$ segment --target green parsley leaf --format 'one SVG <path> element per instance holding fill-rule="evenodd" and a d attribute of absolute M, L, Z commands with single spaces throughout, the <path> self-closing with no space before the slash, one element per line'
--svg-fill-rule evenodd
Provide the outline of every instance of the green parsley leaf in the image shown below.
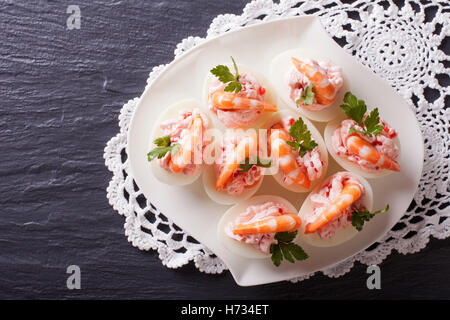
<path fill-rule="evenodd" d="M 300 144 L 296 141 L 286 141 L 287 144 L 291 146 L 294 150 L 298 150 L 300 148 Z"/>
<path fill-rule="evenodd" d="M 279 245 L 283 254 L 284 258 L 288 261 L 292 263 L 294 263 L 295 262 L 290 252 L 290 250 L 286 243 L 280 243 Z"/>
<path fill-rule="evenodd" d="M 242 163 L 240 163 L 239 168 L 241 172 L 246 172 L 250 170 L 253 166 L 257 166 L 267 168 L 271 167 L 272 164 L 270 159 L 263 159 L 263 161 L 262 162 L 258 155 L 256 158 L 256 162 L 254 161 L 253 160 L 251 164 L 250 161 L 250 159 L 248 158 Z"/>
<path fill-rule="evenodd" d="M 209 71 L 219 79 L 220 82 L 227 83 L 235 80 L 235 76 L 231 73 L 228 67 L 228 66 L 223 65 L 219 65 Z"/>
<path fill-rule="evenodd" d="M 154 142 L 157 146 L 162 147 L 167 147 L 171 145 L 171 140 L 170 136 L 165 136 L 158 138 L 154 140 Z"/>
<path fill-rule="evenodd" d="M 224 91 L 228 92 L 232 92 L 234 91 L 236 93 L 240 92 L 240 91 L 242 88 L 242 86 L 240 82 L 236 81 L 231 81 L 233 82 L 229 82 L 227 86 L 224 89 Z"/>
<path fill-rule="evenodd" d="M 294 243 L 289 243 L 287 245 L 291 253 L 294 257 L 295 259 L 300 260 L 305 260 L 308 258 L 308 254 L 298 245 L 297 245 Z"/>
<path fill-rule="evenodd" d="M 300 116 L 297 121 L 293 124 L 289 130 L 289 134 L 296 140 L 294 141 L 285 141 L 295 150 L 299 150 L 299 154 L 303 157 L 307 151 L 312 151 L 318 145 L 315 141 L 311 139 L 311 134 L 306 125 Z"/>
<path fill-rule="evenodd" d="M 358 133 L 364 135 L 365 135 L 368 133 L 365 131 L 358 130 L 352 127 L 350 129 L 349 127 L 349 132 L 347 133 L 351 134 L 354 133 Z"/>
<path fill-rule="evenodd" d="M 272 244 L 270 248 L 270 253 L 272 254 L 271 259 L 274 265 L 278 267 L 281 263 L 283 259 L 285 259 L 293 264 L 297 260 L 304 260 L 308 258 L 307 253 L 297 244 L 292 242 L 297 235 L 298 230 L 293 232 L 279 232 L 275 234 L 275 239 L 279 242 L 276 244 Z"/>
<path fill-rule="evenodd" d="M 276 233 L 275 238 L 277 240 L 280 242 L 290 242 L 294 240 L 297 234 L 297 231 L 293 231 L 295 232 L 280 232 Z"/>
<path fill-rule="evenodd" d="M 376 135 L 380 134 L 383 129 L 383 127 L 380 123 L 378 108 L 373 109 L 364 119 L 364 117 L 367 111 L 367 108 L 363 100 L 358 100 L 350 91 L 345 94 L 344 100 L 345 104 L 340 105 L 346 115 L 358 123 L 364 130 L 357 130 L 353 128 L 349 128 L 349 133 L 358 133 L 369 136 Z"/>
<path fill-rule="evenodd" d="M 308 85 L 310 86 L 307 86 L 303 93 L 303 94 L 296 102 L 296 103 L 300 103 L 301 102 L 305 105 L 312 105 L 314 101 L 315 94 L 312 89 L 313 89 L 313 85 Z"/>
<path fill-rule="evenodd" d="M 155 139 L 154 142 L 157 147 L 152 150 L 147 154 L 149 163 L 155 159 L 160 159 L 165 156 L 167 152 L 171 152 L 172 155 L 174 155 L 181 149 L 181 145 L 180 144 L 176 144 L 172 145 L 171 143 L 170 136 L 166 136 Z"/>
<path fill-rule="evenodd" d="M 271 259 L 274 264 L 274 265 L 278 267 L 283 259 L 283 255 L 280 246 L 276 245 L 271 245 L 270 250 L 271 255 L 272 253 Z"/>
<path fill-rule="evenodd" d="M 380 122 L 378 108 L 376 108 L 371 111 L 369 115 L 365 118 L 364 123 L 367 132 L 369 136 L 378 134 L 383 130 L 383 126 L 379 124 Z"/>
<path fill-rule="evenodd" d="M 233 75 L 227 66 L 223 65 L 219 65 L 210 70 L 210 72 L 218 78 L 222 83 L 227 84 L 227 85 L 224 89 L 224 91 L 229 92 L 233 92 L 237 93 L 241 91 L 242 90 L 242 86 L 239 80 L 239 74 L 237 66 L 235 61 L 233 57 L 231 57 L 235 71 L 235 74 Z"/>
<path fill-rule="evenodd" d="M 365 222 L 370 220 L 376 215 L 380 213 L 383 213 L 389 210 L 389 204 L 387 204 L 385 208 L 374 212 L 370 212 L 366 209 L 360 210 L 356 210 L 352 212 L 351 221 L 353 226 L 359 231 L 361 231 Z"/>
<path fill-rule="evenodd" d="M 340 106 L 343 110 L 346 115 L 358 123 L 358 124 L 363 125 L 362 121 L 365 114 L 367 110 L 367 108 L 364 101 L 362 100 L 358 100 L 351 92 L 347 92 L 344 97 L 344 101 L 345 103 Z"/>
<path fill-rule="evenodd" d="M 231 60 L 232 60 L 235 71 L 235 77 L 236 81 L 239 81 L 239 74 L 238 70 L 237 65 L 233 57 L 231 56 L 230 55 Z"/>
<path fill-rule="evenodd" d="M 160 159 L 165 156 L 167 152 L 170 152 L 172 148 L 170 146 L 168 147 L 157 147 L 150 151 L 147 155 L 148 157 L 148 161 L 150 162 L 155 159 Z"/>

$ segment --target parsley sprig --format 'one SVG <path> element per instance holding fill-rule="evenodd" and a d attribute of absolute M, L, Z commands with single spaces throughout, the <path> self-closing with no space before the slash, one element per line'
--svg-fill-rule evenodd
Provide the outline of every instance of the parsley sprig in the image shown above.
<path fill-rule="evenodd" d="M 304 91 L 302 96 L 298 99 L 297 99 L 296 103 L 298 104 L 302 101 L 303 105 L 312 105 L 314 101 L 315 94 L 312 89 L 313 89 L 314 85 L 310 84 L 312 85 L 307 86 Z"/>
<path fill-rule="evenodd" d="M 358 123 L 364 130 L 357 130 L 353 128 L 349 128 L 349 133 L 358 133 L 366 135 L 370 137 L 373 135 L 379 135 L 383 129 L 383 127 L 380 123 L 379 113 L 378 108 L 373 109 L 364 119 L 364 115 L 366 114 L 367 110 L 366 103 L 362 100 L 358 100 L 350 91 L 345 94 L 344 100 L 345 104 L 340 105 L 346 115 Z"/>
<path fill-rule="evenodd" d="M 158 146 L 152 150 L 147 154 L 148 158 L 149 163 L 150 162 L 155 159 L 160 159 L 165 156 L 167 152 L 171 152 L 172 156 L 174 155 L 180 150 L 181 146 L 180 144 L 174 144 L 172 145 L 171 141 L 170 136 L 164 136 L 158 138 L 154 140 L 154 143 Z"/>
<path fill-rule="evenodd" d="M 244 162 L 240 163 L 239 168 L 240 172 L 246 172 L 250 170 L 253 166 L 257 166 L 267 168 L 271 167 L 272 163 L 270 159 L 263 159 L 263 161 L 262 162 L 258 155 L 256 158 L 256 162 L 254 161 L 253 160 L 250 164 L 250 158 L 246 158 L 246 159 Z"/>
<path fill-rule="evenodd" d="M 304 260 L 308 258 L 308 254 L 298 245 L 292 242 L 295 238 L 297 234 L 297 231 L 292 232 L 279 232 L 275 234 L 275 239 L 279 242 L 276 244 L 272 244 L 270 248 L 270 253 L 272 254 L 271 259 L 275 266 L 279 266 L 284 259 L 294 264 L 295 260 Z"/>
<path fill-rule="evenodd" d="M 311 139 L 311 134 L 306 125 L 300 116 L 294 123 L 289 130 L 289 134 L 296 140 L 294 141 L 285 141 L 295 150 L 299 150 L 299 155 L 303 157 L 307 151 L 312 151 L 318 145 L 315 141 Z"/>
<path fill-rule="evenodd" d="M 227 85 L 224 89 L 224 91 L 229 92 L 233 92 L 237 93 L 241 91 L 242 90 L 242 86 L 239 80 L 239 74 L 237 66 L 235 61 L 233 57 L 231 57 L 231 59 L 233 63 L 235 74 L 231 73 L 231 72 L 228 67 L 228 66 L 223 65 L 219 65 L 210 70 L 210 72 L 218 78 L 222 83 L 227 84 Z"/>
<path fill-rule="evenodd" d="M 359 231 L 361 231 L 365 222 L 370 220 L 376 215 L 380 213 L 383 213 L 389 210 L 389 204 L 387 204 L 385 208 L 377 211 L 371 212 L 366 209 L 360 210 L 356 210 L 352 212 L 351 221 L 353 226 Z"/>

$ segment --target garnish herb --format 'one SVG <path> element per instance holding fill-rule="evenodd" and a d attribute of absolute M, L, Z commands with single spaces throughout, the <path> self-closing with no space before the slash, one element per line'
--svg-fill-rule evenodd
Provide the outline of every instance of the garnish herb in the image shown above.
<path fill-rule="evenodd" d="M 274 265 L 278 267 L 281 263 L 283 259 L 285 259 L 290 262 L 294 264 L 295 260 L 304 260 L 308 258 L 308 254 L 298 245 L 292 242 L 295 238 L 297 234 L 297 230 L 293 232 L 279 232 L 275 234 L 275 239 L 279 242 L 276 244 L 272 244 L 270 248 L 270 253 L 272 254 L 271 259 Z"/>
<path fill-rule="evenodd" d="M 351 128 L 349 129 L 349 133 L 358 133 L 366 135 L 370 137 L 373 135 L 378 135 L 383 130 L 383 126 L 380 123 L 378 108 L 373 109 L 368 116 L 364 120 L 364 116 L 367 111 L 366 103 L 362 100 L 358 100 L 350 91 L 345 94 L 344 100 L 345 104 L 340 105 L 346 115 L 358 123 L 363 129 L 362 131 Z"/>
<path fill-rule="evenodd" d="M 172 155 L 174 155 L 180 150 L 181 146 L 180 144 L 173 144 L 172 146 L 170 136 L 164 136 L 154 140 L 154 143 L 158 146 L 152 150 L 147 154 L 148 158 L 149 163 L 150 162 L 155 159 L 160 159 L 165 156 L 167 152 L 171 152 Z"/>
<path fill-rule="evenodd" d="M 171 140 L 170 136 L 162 136 L 164 137 L 160 137 L 154 140 L 154 143 L 158 146 L 162 147 L 166 147 L 171 145 Z"/>
<path fill-rule="evenodd" d="M 352 212 L 351 221 L 353 226 L 359 231 L 361 231 L 365 222 L 370 220 L 376 215 L 380 213 L 383 213 L 389 210 L 389 204 L 387 204 L 385 208 L 374 212 L 370 212 L 366 209 L 360 210 L 356 210 Z"/>
<path fill-rule="evenodd" d="M 218 78 L 222 83 L 227 84 L 227 85 L 224 89 L 224 91 L 229 92 L 233 92 L 237 93 L 241 91 L 242 87 L 242 86 L 239 80 L 239 74 L 237 66 L 233 57 L 231 57 L 233 64 L 235 72 L 235 74 L 232 74 L 228 67 L 228 66 L 223 65 L 219 65 L 210 70 L 210 72 Z"/>
<path fill-rule="evenodd" d="M 289 130 L 289 134 L 296 140 L 294 141 L 285 141 L 295 150 L 299 150 L 299 155 L 303 157 L 307 151 L 312 151 L 318 145 L 315 141 L 311 139 L 311 134 L 306 125 L 300 116 L 299 119 L 293 124 Z"/>
<path fill-rule="evenodd" d="M 242 163 L 240 163 L 239 168 L 241 172 L 246 172 L 250 170 L 253 166 L 257 166 L 267 168 L 271 167 L 272 163 L 270 159 L 264 159 L 262 162 L 258 155 L 256 158 L 256 164 L 255 161 L 251 161 L 254 163 L 250 163 L 250 159 L 248 158 Z"/>
<path fill-rule="evenodd" d="M 312 85 L 307 86 L 303 93 L 303 94 L 296 102 L 297 104 L 301 102 L 305 105 L 312 105 L 314 101 L 314 98 L 315 94 L 312 89 L 313 89 L 314 85 L 310 84 Z"/>

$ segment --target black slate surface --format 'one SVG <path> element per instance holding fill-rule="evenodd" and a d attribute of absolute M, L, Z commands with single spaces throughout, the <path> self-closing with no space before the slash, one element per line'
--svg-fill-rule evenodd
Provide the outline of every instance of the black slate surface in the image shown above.
<path fill-rule="evenodd" d="M 77 0 L 70 3 L 81 6 L 81 30 L 66 30 L 68 1 L 0 1 L 0 204 L 0 298 L 121 298 L 176 299 L 195 298 L 199 299 L 222 298 L 254 299 L 263 298 L 286 299 L 319 298 L 450 298 L 450 240 L 432 240 L 423 251 L 405 256 L 394 253 L 382 263 L 382 290 L 366 289 L 366 266 L 356 265 L 350 273 L 335 280 L 319 275 L 295 285 L 287 282 L 247 288 L 237 287 L 228 271 L 221 275 L 200 274 L 191 264 L 175 271 L 164 267 L 154 252 L 141 252 L 127 242 L 123 229 L 124 219 L 109 206 L 105 191 L 111 176 L 104 165 L 103 150 L 107 141 L 118 132 L 118 113 L 124 103 L 142 93 L 152 66 L 171 62 L 176 44 L 189 35 L 205 36 L 211 20 L 220 13 L 241 13 L 246 1 L 135 1 Z M 66 285 L 66 268 L 73 264 L 81 266 L 81 290 L 67 290 Z"/>

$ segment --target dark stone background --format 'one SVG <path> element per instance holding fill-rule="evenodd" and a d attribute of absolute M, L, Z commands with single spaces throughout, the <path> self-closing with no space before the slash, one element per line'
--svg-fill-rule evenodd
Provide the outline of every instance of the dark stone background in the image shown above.
<path fill-rule="evenodd" d="M 176 44 L 189 35 L 205 36 L 211 20 L 220 13 L 241 13 L 246 1 L 108 1 L 104 0 L 44 1 L 24 1 L 2 0 L 0 4 L 0 201 L 1 205 L 0 232 L 0 298 L 113 298 L 184 299 L 235 298 L 242 299 L 358 298 L 450 298 L 450 240 L 433 240 L 419 253 L 404 256 L 394 253 L 382 263 L 382 290 L 372 292 L 366 288 L 366 266 L 358 265 L 346 275 L 335 280 L 319 275 L 298 284 L 286 282 L 247 288 L 237 287 L 228 271 L 221 275 L 201 274 L 191 264 L 175 271 L 162 266 L 155 252 L 141 252 L 127 242 L 123 229 L 124 219 L 109 206 L 105 191 L 112 174 L 104 167 L 103 150 L 107 141 L 118 132 L 118 115 L 122 104 L 142 93 L 149 73 L 153 66 L 172 61 Z M 81 290 L 67 290 L 66 285 L 66 267 L 72 264 L 80 265 L 82 274 Z M 80 30 L 66 30 L 67 4 L 80 5 L 82 17 Z"/>

